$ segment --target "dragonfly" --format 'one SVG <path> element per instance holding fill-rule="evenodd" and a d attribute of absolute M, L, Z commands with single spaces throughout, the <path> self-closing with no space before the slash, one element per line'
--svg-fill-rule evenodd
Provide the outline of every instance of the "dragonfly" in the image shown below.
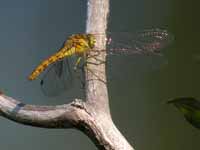
<path fill-rule="evenodd" d="M 44 91 L 48 91 L 51 87 L 50 82 L 61 82 L 55 86 L 54 89 L 59 89 L 59 85 L 63 84 L 64 86 L 60 89 L 65 89 L 70 88 L 71 79 L 70 74 L 72 74 L 72 67 L 69 63 L 70 58 L 76 57 L 77 60 L 74 62 L 73 60 L 74 69 L 79 64 L 82 58 L 87 58 L 87 54 L 92 51 L 98 51 L 95 49 L 97 38 L 102 36 L 105 37 L 104 40 L 106 46 L 105 50 L 99 50 L 101 51 L 105 51 L 107 55 L 130 55 L 139 54 L 162 55 L 161 50 L 169 45 L 173 39 L 173 35 L 164 30 L 156 28 L 157 29 L 149 29 L 137 32 L 133 34 L 126 32 L 122 32 L 116 33 L 108 32 L 104 34 L 100 33 L 96 33 L 90 34 L 92 33 L 75 34 L 71 35 L 64 43 L 62 47 L 54 54 L 49 57 L 40 63 L 32 72 L 28 77 L 29 80 L 34 80 L 43 72 L 48 68 L 49 69 L 44 75 L 41 81 L 41 86 Z"/>

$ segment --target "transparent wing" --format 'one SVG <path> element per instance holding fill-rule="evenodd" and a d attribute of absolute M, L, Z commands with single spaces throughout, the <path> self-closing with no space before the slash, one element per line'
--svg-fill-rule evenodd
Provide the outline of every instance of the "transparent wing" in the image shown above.
<path fill-rule="evenodd" d="M 46 96 L 56 96 L 60 94 L 65 91 L 69 90 L 73 85 L 73 81 L 74 79 L 72 71 L 72 65 L 69 58 L 66 58 L 61 61 L 59 61 L 49 67 L 49 68 L 45 73 L 40 83 L 41 87 L 41 88 L 43 92 Z"/>
<path fill-rule="evenodd" d="M 106 44 L 106 50 L 108 54 L 126 55 L 133 54 L 154 54 L 158 55 L 162 54 L 160 50 L 168 46 L 174 38 L 173 35 L 172 35 L 165 30 L 157 29 L 148 29 L 150 30 L 145 30 L 137 32 L 133 34 L 124 32 L 114 33 L 107 33 Z"/>
<path fill-rule="evenodd" d="M 116 55 L 142 54 L 146 54 L 161 55 L 161 49 L 162 49 L 169 45 L 172 40 L 173 40 L 173 36 L 165 30 L 157 29 L 149 29 L 151 30 L 146 30 L 138 32 L 134 34 L 124 32 L 114 33 L 107 33 L 105 40 L 106 44 L 106 50 L 108 54 Z M 64 91 L 70 89 L 73 85 L 74 76 L 73 73 L 73 67 L 75 63 L 75 59 L 71 57 L 58 62 L 57 62 L 50 67 L 45 73 L 41 81 L 41 88 L 44 94 L 48 96 L 54 96 L 58 95 Z M 102 36 L 104 34 L 95 34 L 98 38 L 98 36 Z"/>

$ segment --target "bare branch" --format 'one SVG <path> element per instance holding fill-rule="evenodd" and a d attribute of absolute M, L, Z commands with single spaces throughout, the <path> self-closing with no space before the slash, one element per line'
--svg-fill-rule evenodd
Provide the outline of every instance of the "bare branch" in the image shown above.
<path fill-rule="evenodd" d="M 105 63 L 102 63 L 98 65 L 92 65 L 95 64 L 99 64 L 98 60 L 103 60 L 101 61 L 105 62 L 106 58 L 106 53 L 101 52 L 100 55 L 96 56 L 96 59 L 90 57 L 88 61 L 93 62 L 87 65 L 86 73 L 86 82 L 87 80 L 86 87 L 86 100 L 88 104 L 91 104 L 91 109 L 95 109 L 93 110 L 98 111 L 101 113 L 106 113 L 108 117 L 110 113 L 110 112 L 108 96 L 106 80 L 105 65 Z M 86 32 L 91 33 L 105 33 L 106 31 L 107 25 L 107 21 L 109 10 L 109 0 L 88 0 L 88 14 L 86 28 Z M 96 39 L 96 43 L 95 47 L 100 50 L 105 49 L 106 45 L 105 40 L 106 36 L 97 36 Z M 102 82 L 102 80 L 104 81 L 106 82 Z M 101 80 L 98 79 L 100 78 Z"/>
<path fill-rule="evenodd" d="M 78 105 L 82 105 L 81 100 L 74 100 L 74 102 L 67 104 L 55 106 L 42 106 L 28 105 L 21 102 L 13 99 L 13 98 L 6 96 L 2 94 L 1 96 L 0 94 L 0 111 L 1 115 L 13 121 L 27 125 L 46 128 L 69 128 L 74 126 L 74 122 L 76 122 L 76 114 L 79 110 Z"/>

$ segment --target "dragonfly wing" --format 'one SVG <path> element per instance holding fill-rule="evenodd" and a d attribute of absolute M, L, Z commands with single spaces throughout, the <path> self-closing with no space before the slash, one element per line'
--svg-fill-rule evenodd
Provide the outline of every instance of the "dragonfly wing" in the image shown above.
<path fill-rule="evenodd" d="M 173 40 L 173 36 L 165 30 L 157 29 L 151 29 L 149 30 L 145 30 L 132 34 L 124 32 L 120 33 L 108 33 L 106 38 L 107 50 L 108 54 L 133 54 L 154 54 L 159 55 L 162 53 L 159 51 L 169 45 L 169 43 Z"/>
<path fill-rule="evenodd" d="M 66 58 L 62 60 L 55 63 L 51 66 L 50 67 L 45 73 L 40 83 L 41 87 L 41 88 L 43 92 L 46 96 L 56 96 L 65 91 L 69 90 L 73 86 L 73 82 L 72 67 L 70 64 L 69 59 Z"/>

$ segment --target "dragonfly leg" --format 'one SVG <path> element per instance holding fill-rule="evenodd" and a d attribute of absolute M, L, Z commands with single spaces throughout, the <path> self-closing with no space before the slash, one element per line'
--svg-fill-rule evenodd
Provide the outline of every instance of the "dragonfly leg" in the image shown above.
<path fill-rule="evenodd" d="M 77 72 L 77 69 L 81 70 L 81 72 L 84 76 L 85 75 L 84 70 L 85 68 L 87 70 L 94 75 L 97 79 L 98 80 L 106 84 L 106 83 L 107 82 L 102 79 L 97 75 L 96 74 L 96 73 L 87 66 L 87 65 L 85 64 L 89 62 L 84 62 L 84 63 L 80 65 L 79 64 L 75 67 L 77 67 L 76 70 Z M 84 79 L 79 76 L 78 77 L 81 81 L 83 89 L 85 87 L 85 83 Z"/>
<path fill-rule="evenodd" d="M 93 62 L 87 61 L 88 64 L 96 65 L 100 65 L 104 63 L 106 62 L 104 61 L 103 63 L 103 61 L 99 63 L 95 63 Z"/>
<path fill-rule="evenodd" d="M 89 63 L 95 65 L 99 65 L 103 63 L 104 63 L 106 62 L 99 59 L 95 57 L 99 55 L 99 54 L 92 55 L 92 57 L 90 54 L 89 58 L 93 58 L 100 62 L 101 63 L 96 63 L 90 62 L 86 60 L 87 57 L 85 52 L 84 55 L 79 57 L 76 62 L 74 68 L 75 71 L 77 71 L 77 69 L 81 70 L 81 72 L 84 76 L 84 69 L 86 69 L 90 72 L 100 81 L 104 83 L 106 83 L 106 81 L 102 80 L 99 76 L 94 73 L 94 71 L 93 71 L 87 67 L 86 63 Z M 82 84 L 83 88 L 85 87 L 85 83 L 83 79 L 79 76 L 78 78 L 80 79 Z M 82 57 L 86 59 L 83 59 L 85 60 L 87 61 L 85 61 L 82 63 L 80 63 L 82 59 Z"/>
<path fill-rule="evenodd" d="M 104 63 L 107 62 L 96 57 L 100 54 L 94 54 L 96 55 L 91 55 L 87 57 L 89 58 L 93 58 L 100 63 L 96 63 L 88 61 L 87 62 L 87 63 L 95 65 L 99 65 Z"/>
<path fill-rule="evenodd" d="M 79 66 L 77 65 L 79 65 L 82 58 L 83 57 L 79 57 L 76 62 L 74 67 L 74 71 L 75 69 L 76 71 Z"/>
<path fill-rule="evenodd" d="M 95 72 L 86 66 L 85 66 L 87 70 L 97 78 L 97 80 L 98 80 L 104 83 L 105 85 L 106 83 L 107 82 L 102 79 L 97 75 L 96 74 Z M 91 80 L 92 80 L 92 79 L 91 78 Z"/>

